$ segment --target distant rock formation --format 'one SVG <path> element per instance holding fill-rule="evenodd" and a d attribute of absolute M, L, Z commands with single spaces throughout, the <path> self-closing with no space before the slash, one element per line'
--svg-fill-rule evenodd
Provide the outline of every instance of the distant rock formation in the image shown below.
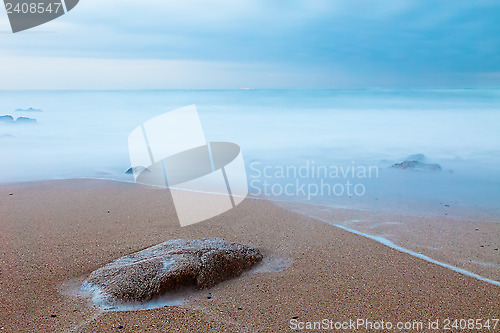
<path fill-rule="evenodd" d="M 23 109 L 19 108 L 14 111 L 18 112 L 44 112 L 40 109 L 36 109 L 29 107 L 31 108 L 25 109 Z"/>
<path fill-rule="evenodd" d="M 14 136 L 13 135 L 9 133 L 4 133 L 6 134 L 0 134 L 0 139 L 7 139 L 14 138 Z"/>
<path fill-rule="evenodd" d="M 421 170 L 436 171 L 442 171 L 441 165 L 435 164 L 423 163 L 427 160 L 424 154 L 415 154 L 407 157 L 403 162 L 392 165 L 392 168 L 403 169 L 413 170 L 417 171 Z"/>
<path fill-rule="evenodd" d="M 4 116 L 0 116 L 0 122 L 7 123 L 12 123 L 14 122 L 14 118 L 10 115 L 2 115 Z"/>
<path fill-rule="evenodd" d="M 16 124 L 33 124 L 37 123 L 37 120 L 33 118 L 23 117 L 18 117 L 16 120 Z"/>
<path fill-rule="evenodd" d="M 104 297 L 109 301 L 140 302 L 148 301 L 181 287 L 194 286 L 199 289 L 210 287 L 222 281 L 239 275 L 261 261 L 263 257 L 257 248 L 229 242 L 219 238 L 206 238 L 199 240 L 192 240 L 174 239 L 118 259 L 91 273 L 87 280 L 82 284 L 82 289 L 104 293 Z"/>

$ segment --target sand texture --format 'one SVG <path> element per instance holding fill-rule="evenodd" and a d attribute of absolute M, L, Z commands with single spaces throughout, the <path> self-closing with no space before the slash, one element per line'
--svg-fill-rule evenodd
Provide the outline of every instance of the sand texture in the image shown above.
<path fill-rule="evenodd" d="M 359 319 L 393 321 L 422 321 L 427 325 L 428 320 L 495 318 L 500 316 L 500 288 L 389 248 L 377 242 L 283 209 L 268 201 L 248 199 L 234 209 L 204 222 L 183 228 L 179 226 L 168 191 L 126 183 L 98 180 L 66 180 L 3 185 L 0 189 L 0 332 L 140 332 L 290 332 L 290 320 L 313 321 L 324 319 L 342 321 Z M 220 283 L 209 289 L 189 292 L 186 302 L 181 305 L 134 312 L 103 311 L 86 298 L 78 295 L 78 288 L 91 272 L 118 258 L 175 238 L 198 239 L 205 237 L 215 237 L 259 248 L 264 257 L 262 263 L 239 277 Z"/>

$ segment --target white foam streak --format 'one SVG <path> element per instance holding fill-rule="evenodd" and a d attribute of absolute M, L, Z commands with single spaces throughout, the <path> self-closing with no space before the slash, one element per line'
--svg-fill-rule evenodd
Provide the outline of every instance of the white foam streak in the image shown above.
<path fill-rule="evenodd" d="M 415 252 L 397 245 L 385 238 L 380 236 L 376 236 L 364 233 L 360 231 L 338 224 L 333 223 L 325 219 L 317 217 L 313 217 L 313 218 L 327 223 L 341 229 L 370 239 L 387 246 L 400 252 L 405 253 L 410 255 L 421 259 L 438 265 L 456 272 L 476 279 L 482 281 L 498 286 L 500 286 L 500 282 L 490 279 L 483 277 L 479 275 L 458 267 L 445 263 L 436 260 L 430 257 L 420 253 Z"/>

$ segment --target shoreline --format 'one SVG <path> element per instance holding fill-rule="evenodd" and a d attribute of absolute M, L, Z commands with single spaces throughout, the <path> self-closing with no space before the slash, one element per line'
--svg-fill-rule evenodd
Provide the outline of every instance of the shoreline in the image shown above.
<path fill-rule="evenodd" d="M 0 324 L 6 331 L 89 332 L 113 332 L 119 324 L 127 331 L 141 330 L 166 331 L 276 332 L 290 330 L 290 320 L 297 315 L 299 320 L 367 318 L 390 320 L 426 320 L 436 318 L 492 318 L 500 314 L 500 305 L 495 300 L 498 296 L 498 287 L 397 251 L 374 241 L 309 217 L 285 210 L 266 200 L 246 200 L 234 209 L 204 222 L 182 228 L 178 224 L 168 191 L 122 182 L 77 179 L 15 184 L 0 188 L 3 233 L 0 237 L 2 256 L 1 283 L 2 309 L 0 313 Z M 142 311 L 102 312 L 85 299 L 67 295 L 65 291 L 72 280 L 77 284 L 92 271 L 119 257 L 173 238 L 197 239 L 214 236 L 259 247 L 267 258 L 276 258 L 282 264 L 276 269 L 269 261 L 261 268 L 205 290 L 193 292 L 183 305 Z"/>
<path fill-rule="evenodd" d="M 316 219 L 330 225 L 376 241 L 381 244 L 424 260 L 435 263 L 452 270 L 498 285 L 500 281 L 500 222 L 485 222 L 445 217 L 402 215 L 398 213 L 389 213 L 381 211 L 360 210 L 347 208 L 333 208 L 308 204 L 282 203 L 279 206 L 305 216 Z"/>

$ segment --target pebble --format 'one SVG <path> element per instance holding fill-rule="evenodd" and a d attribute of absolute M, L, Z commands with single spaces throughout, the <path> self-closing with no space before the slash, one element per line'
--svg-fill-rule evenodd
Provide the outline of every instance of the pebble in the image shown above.
<path fill-rule="evenodd" d="M 293 316 L 292 319 L 298 319 L 298 316 Z"/>
<path fill-rule="evenodd" d="M 451 207 L 447 204 L 443 205 L 446 207 Z"/>
<path fill-rule="evenodd" d="M 125 326 L 120 325 L 116 328 L 121 329 L 125 328 L 123 327 Z"/>
<path fill-rule="evenodd" d="M 211 299 L 213 297 L 211 296 L 207 296 L 207 299 Z"/>
<path fill-rule="evenodd" d="M 11 196 L 13 196 L 13 193 L 8 194 Z"/>
<path fill-rule="evenodd" d="M 56 314 L 52 314 L 51 317 L 54 318 L 58 316 Z"/>

